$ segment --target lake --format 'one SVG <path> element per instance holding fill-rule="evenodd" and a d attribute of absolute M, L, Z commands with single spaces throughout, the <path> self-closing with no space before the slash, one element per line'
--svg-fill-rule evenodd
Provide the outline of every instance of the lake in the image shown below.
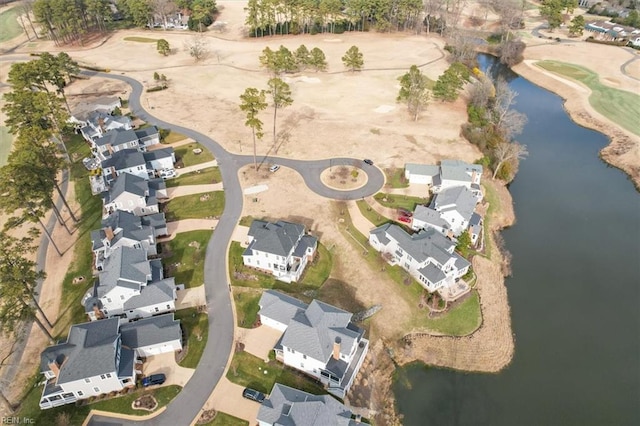
<path fill-rule="evenodd" d="M 499 374 L 471 374 L 413 364 L 403 369 L 394 387 L 399 409 L 406 425 L 640 425 L 640 196 L 624 173 L 609 166 L 599 159 L 597 152 L 609 142 L 604 135 L 581 127 L 572 122 L 562 107 L 562 99 L 503 68 L 498 71 L 508 77 L 510 87 L 519 93 L 516 109 L 528 116 L 528 122 L 518 140 L 528 146 L 529 157 L 521 162 L 519 173 L 509 189 L 513 197 L 517 223 L 503 232 L 507 249 L 513 254 L 512 275 L 506 280 L 516 341 L 515 356 L 511 365 Z M 482 54 L 479 58 L 483 67 L 494 60 Z"/>

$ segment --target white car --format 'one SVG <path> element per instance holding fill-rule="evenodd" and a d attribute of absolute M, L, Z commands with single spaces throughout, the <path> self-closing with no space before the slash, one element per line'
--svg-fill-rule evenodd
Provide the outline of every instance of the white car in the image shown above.
<path fill-rule="evenodd" d="M 280 166 L 278 165 L 272 165 L 269 169 L 270 172 L 275 172 L 280 169 Z"/>
<path fill-rule="evenodd" d="M 176 176 L 176 173 L 174 169 L 162 169 L 159 173 L 159 177 L 163 178 L 164 179 L 172 178 Z"/>

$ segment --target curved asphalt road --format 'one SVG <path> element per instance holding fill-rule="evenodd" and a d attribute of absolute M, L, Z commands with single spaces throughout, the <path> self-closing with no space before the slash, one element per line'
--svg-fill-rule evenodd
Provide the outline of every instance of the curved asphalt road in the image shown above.
<path fill-rule="evenodd" d="M 82 71 L 87 76 L 97 75 L 126 82 L 133 88 L 128 104 L 134 115 L 151 124 L 181 133 L 199 142 L 211 151 L 217 159 L 224 185 L 225 195 L 225 208 L 214 233 L 207 246 L 205 261 L 204 281 L 209 322 L 208 340 L 201 359 L 192 377 L 163 413 L 147 421 L 131 421 L 100 416 L 93 416 L 89 424 L 94 426 L 109 425 L 137 425 L 141 423 L 152 425 L 188 425 L 198 417 L 202 408 L 221 377 L 232 349 L 234 329 L 234 321 L 228 284 L 227 265 L 227 253 L 233 231 L 240 217 L 243 204 L 243 195 L 238 176 L 238 168 L 253 162 L 252 156 L 230 154 L 211 138 L 193 130 L 157 119 L 142 108 L 140 100 L 143 87 L 138 81 L 126 76 Z M 262 157 L 262 163 L 276 163 L 294 169 L 301 175 L 309 188 L 320 195 L 337 200 L 350 200 L 362 198 L 376 193 L 384 184 L 384 175 L 377 167 L 366 165 L 361 160 L 342 158 L 313 161 L 303 161 L 274 157 Z M 368 181 L 364 187 L 350 191 L 337 191 L 324 186 L 319 179 L 321 171 L 331 166 L 356 164 L 368 173 Z"/>

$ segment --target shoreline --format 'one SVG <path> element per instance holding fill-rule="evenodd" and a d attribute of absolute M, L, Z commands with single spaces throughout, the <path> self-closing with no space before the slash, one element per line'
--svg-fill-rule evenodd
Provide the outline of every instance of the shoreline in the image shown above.
<path fill-rule="evenodd" d="M 640 138 L 619 126 L 593 109 L 589 102 L 590 90 L 579 83 L 551 73 L 536 66 L 537 59 L 527 59 L 521 63 L 511 68 L 516 73 L 534 84 L 559 96 L 563 99 L 563 106 L 570 118 L 578 125 L 601 133 L 609 139 L 609 143 L 599 151 L 600 158 L 608 164 L 623 171 L 633 183 L 637 190 L 640 191 L 640 166 L 637 160 L 640 156 Z"/>

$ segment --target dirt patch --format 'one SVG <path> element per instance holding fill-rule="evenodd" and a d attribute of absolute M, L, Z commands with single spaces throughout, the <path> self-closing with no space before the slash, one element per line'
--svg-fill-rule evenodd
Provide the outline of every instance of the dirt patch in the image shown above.
<path fill-rule="evenodd" d="M 367 183 L 368 177 L 366 173 L 360 169 L 355 167 L 339 166 L 326 169 L 322 172 L 320 177 L 323 184 L 333 189 L 346 191 L 361 188 Z"/>
<path fill-rule="evenodd" d="M 138 398 L 132 402 L 132 408 L 137 410 L 154 411 L 158 405 L 157 401 L 154 396 L 149 394 L 146 394 Z"/>
<path fill-rule="evenodd" d="M 196 423 L 196 424 L 200 425 L 201 424 L 207 424 L 214 420 L 214 417 L 215 419 L 217 413 L 216 410 L 210 409 L 212 410 L 207 410 L 203 412 L 202 413 Z"/>

